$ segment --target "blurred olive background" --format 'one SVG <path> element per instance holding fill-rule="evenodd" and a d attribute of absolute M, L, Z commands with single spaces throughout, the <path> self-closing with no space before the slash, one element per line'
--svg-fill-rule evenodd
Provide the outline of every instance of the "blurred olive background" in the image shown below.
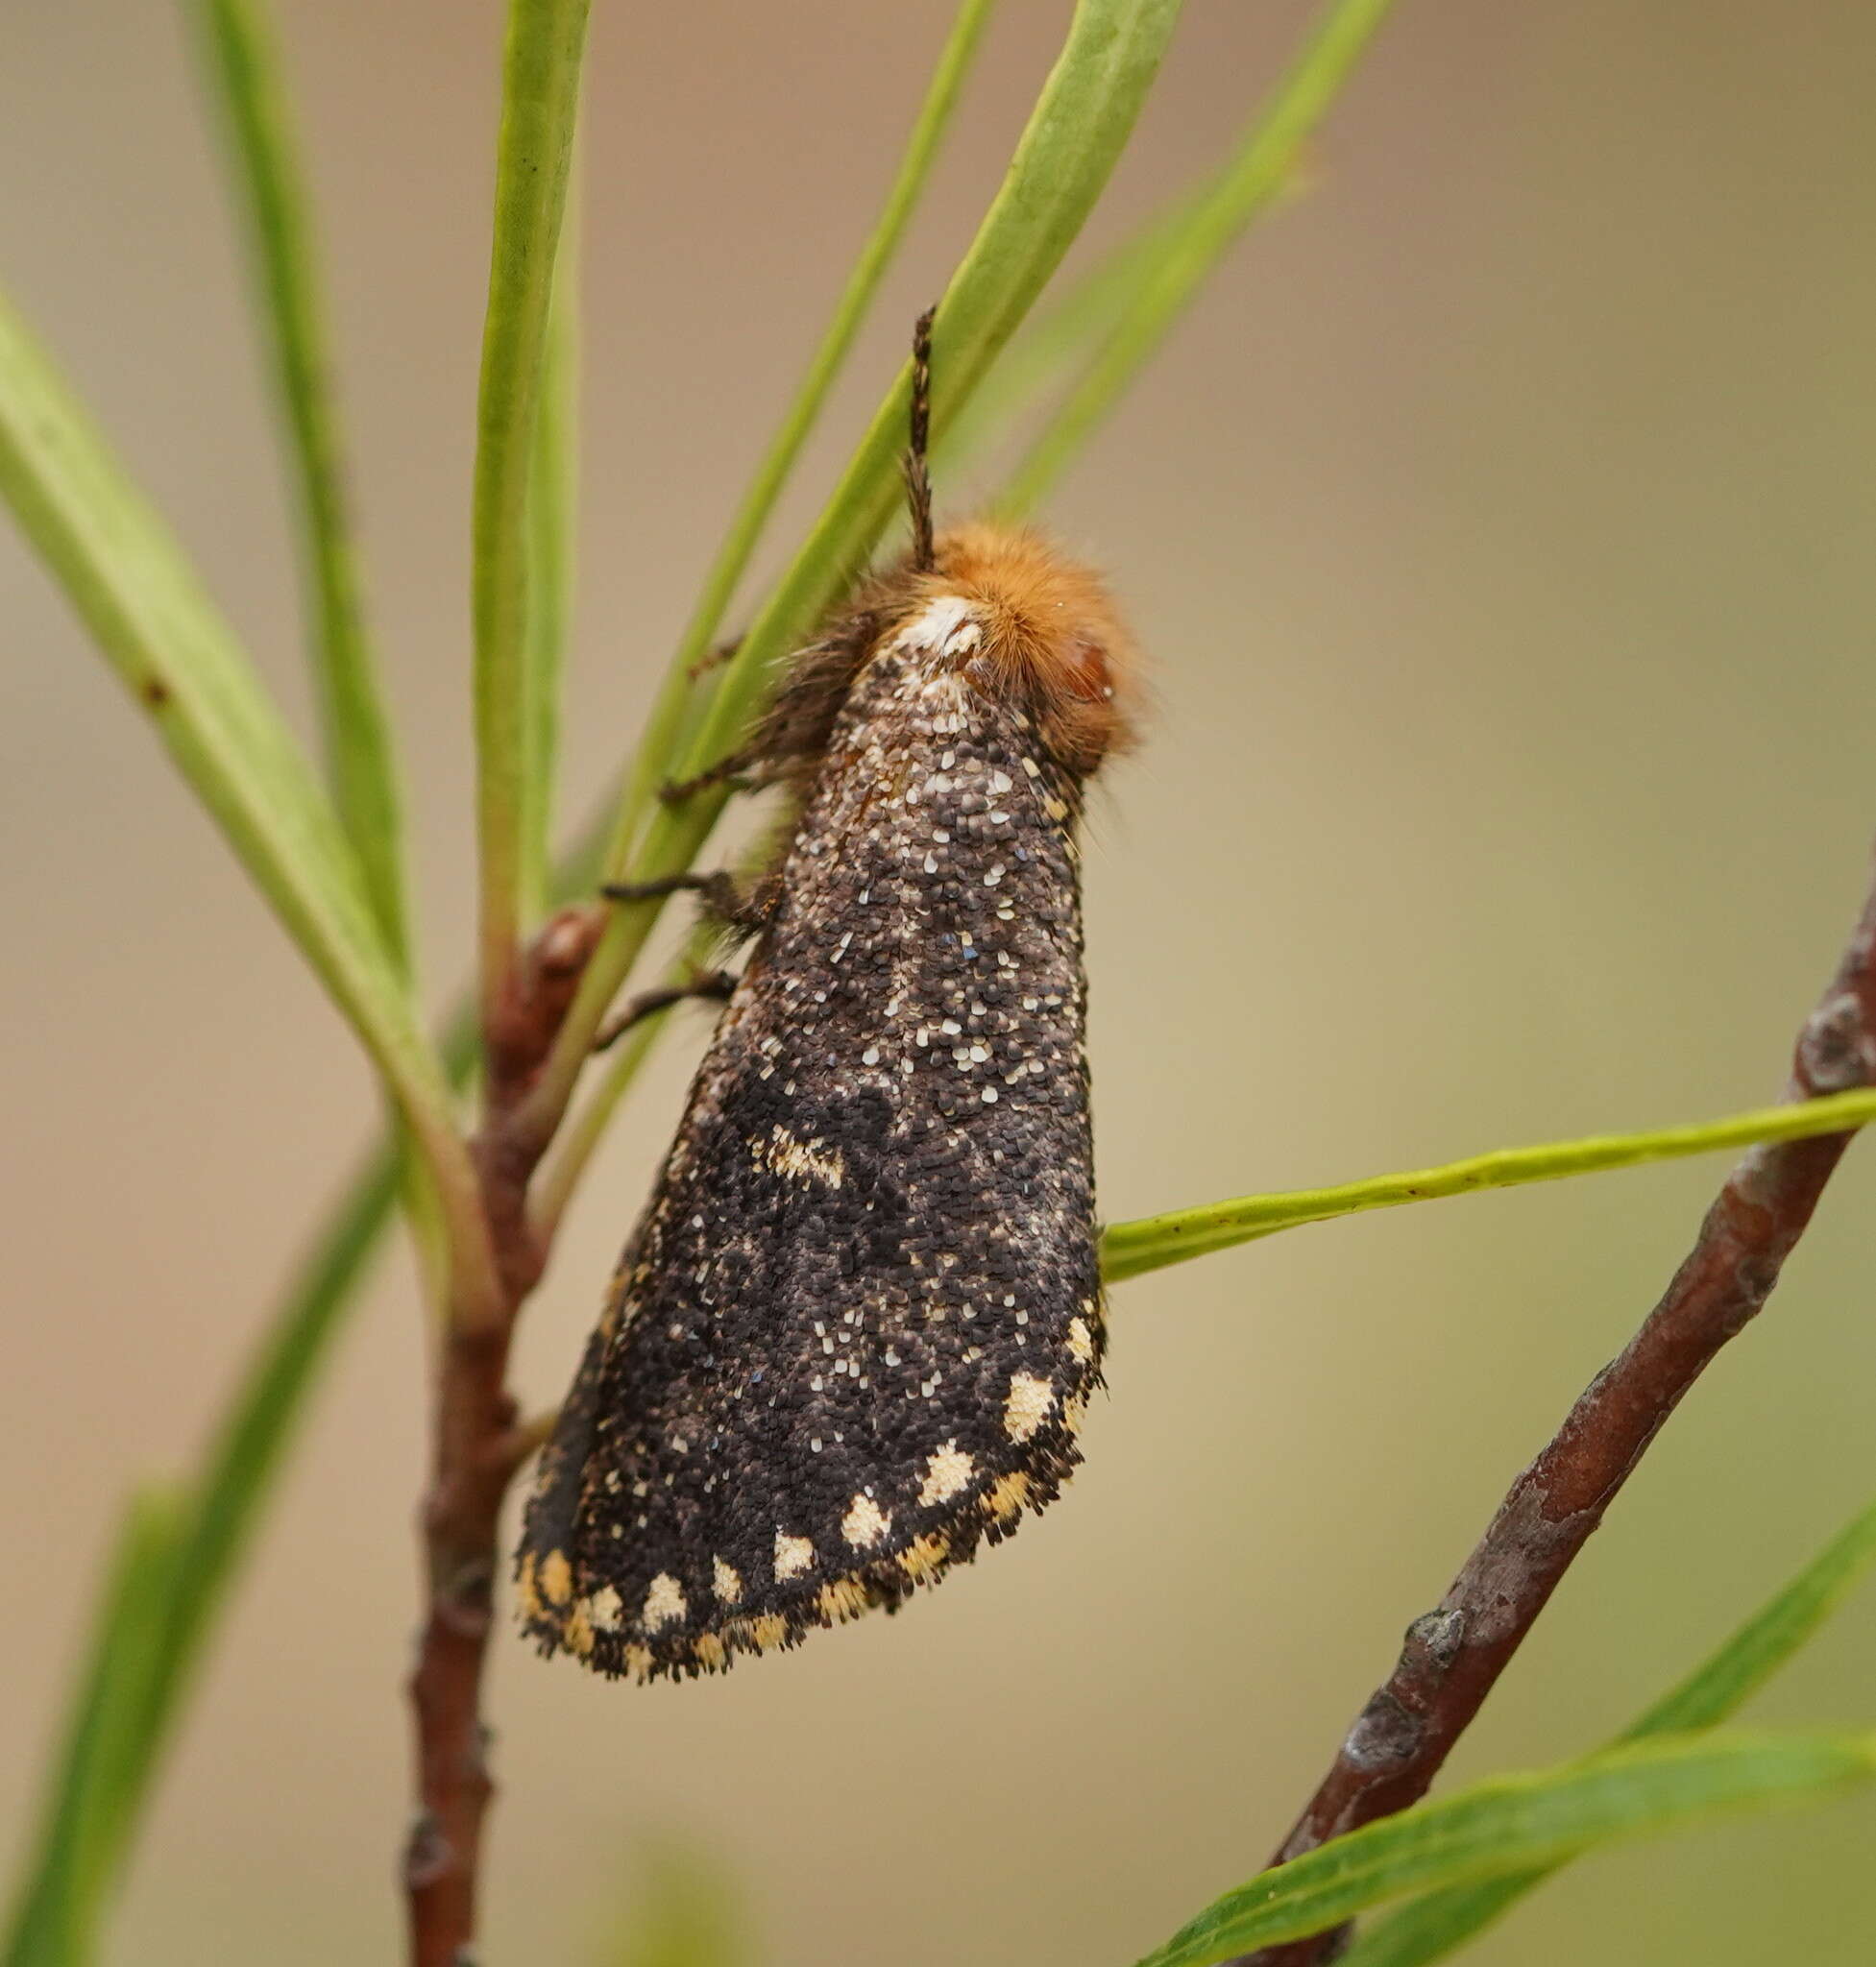
<path fill-rule="evenodd" d="M 1249 238 L 1060 494 L 1052 522 L 1109 564 L 1157 666 L 1157 725 L 1101 807 L 1088 869 L 1101 1192 L 1114 1217 L 1562 1134 L 1706 1116 L 1765 1101 L 1858 905 L 1872 825 L 1876 13 L 1852 0 L 1589 0 L 1565 10 L 1403 0 L 1314 154 L 1311 188 Z M 1126 1961 L 1261 1859 L 1510 1478 L 1665 1284 L 1721 1170 L 1706 1161 L 1328 1226 L 1152 1276 L 1116 1296 L 1110 1382 L 1079 1480 L 1052 1517 L 929 1599 L 704 1685 L 631 1689 L 499 1644 L 490 1691 L 499 1767 L 486 1958 L 597 1961 L 652 1841 L 685 1839 L 736 1883 L 767 1962 Z M 303 1232 L 371 1123 L 372 1091 L 344 1033 L 41 575 L 0 532 L 9 1308 L 0 1341 L 11 1608 L 0 1635 L 0 1820 L 23 1825 L 119 1495 L 193 1452 Z M 622 755 L 726 513 L 874 210 L 951 9 L 840 0 L 600 5 L 594 20 L 587 131 L 584 525 L 567 766 L 577 802 Z M 395 1958 L 421 1420 L 419 1319 L 402 1253 L 358 1310 L 200 1688 L 118 1922 L 112 1958 L 140 1965 Z M 501 14 L 494 0 L 287 0 L 280 9 L 319 197 L 371 581 L 408 764 L 426 970 L 441 998 L 471 948 L 465 534 Z M 305 726 L 294 570 L 238 248 L 175 8 L 135 0 L 15 1 L 0 16 L 0 264 Z M 1462 1750 L 1458 1775 L 1560 1758 L 1614 1731 L 1869 1497 L 1876 1347 L 1867 1149 L 1851 1159 L 1772 1306 L 1673 1421 Z M 1833 1874 L 1868 1858 L 1868 1804 L 1730 1829 L 1579 1866 L 1477 1949 L 1496 1963 L 1866 1961 L 1876 1906 Z M 993 188 L 1069 9 L 1013 0 L 995 26 L 932 197 L 799 481 L 776 552 L 812 512 Z M 1218 158 L 1290 44 L 1301 6 L 1197 0 L 1082 257 Z M 671 1123 L 702 1019 L 670 1043 L 588 1188 L 520 1349 L 529 1402 L 556 1397 Z M 1758 1704 L 1757 1718 L 1876 1724 L 1876 1607 L 1865 1595 Z"/>

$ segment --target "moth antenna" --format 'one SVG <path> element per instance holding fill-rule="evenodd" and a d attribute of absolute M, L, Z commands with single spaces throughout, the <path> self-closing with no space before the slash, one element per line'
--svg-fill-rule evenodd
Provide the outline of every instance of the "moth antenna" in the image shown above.
<path fill-rule="evenodd" d="M 914 332 L 909 443 L 903 461 L 913 545 L 912 565 L 915 572 L 928 573 L 936 568 L 931 486 L 928 465 L 931 371 L 931 330 L 937 308 L 929 307 L 916 320 Z"/>

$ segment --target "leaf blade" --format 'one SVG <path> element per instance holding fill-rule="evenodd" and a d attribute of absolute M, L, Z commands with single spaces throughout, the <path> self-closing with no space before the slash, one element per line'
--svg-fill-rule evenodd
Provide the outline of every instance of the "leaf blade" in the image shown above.
<path fill-rule="evenodd" d="M 1876 1782 L 1876 1738 L 1864 1735 L 1792 1734 L 1677 1736 L 1625 1746 L 1537 1774 L 1493 1778 L 1371 1824 L 1255 1877 L 1219 1899 L 1137 1967 L 1197 1967 L 1326 1930 L 1388 1898 L 1560 1859 L 1601 1845 L 1657 1834 L 1717 1817 L 1819 1800 Z"/>
<path fill-rule="evenodd" d="M 73 1686 L 61 1747 L 51 1761 L 29 1858 L 11 1907 L 0 1960 L 8 1967 L 75 1967 L 90 1958 L 122 1830 L 121 1766 L 154 1667 L 158 1623 L 149 1614 L 167 1594 L 183 1504 L 175 1493 L 152 1486 L 134 1493 L 125 1511 L 100 1588 L 85 1662 Z"/>
<path fill-rule="evenodd" d="M 402 853 L 402 798 L 391 727 L 364 610 L 360 571 L 345 491 L 343 452 L 309 206 L 280 60 L 263 0 L 191 0 L 204 74 L 225 130 L 232 191 L 244 214 L 298 508 L 298 544 L 308 594 L 309 644 L 334 801 L 380 930 L 400 973 L 409 975 L 408 905 Z"/>
<path fill-rule="evenodd" d="M 998 509 L 1012 518 L 1027 515 L 1043 500 L 1072 458 L 1081 451 L 1238 236 L 1281 193 L 1303 146 L 1340 92 L 1392 4 L 1392 0 L 1336 0 L 1323 11 L 1309 38 L 1251 123 L 1232 157 L 1211 183 L 1177 214 L 1145 265 L 1128 304 L 1085 372 L 1033 442 L 998 498 Z"/>
<path fill-rule="evenodd" d="M 855 261 L 798 387 L 770 439 L 712 562 L 636 750 L 633 771 L 615 827 L 612 860 L 621 864 L 639 832 L 659 779 L 685 733 L 693 672 L 707 654 L 769 518 L 844 362 L 919 201 L 996 0 L 962 0 L 878 218 Z"/>
<path fill-rule="evenodd" d="M 573 603 L 577 500 L 578 345 L 578 257 L 571 231 L 563 232 L 548 317 L 525 503 L 525 591 L 527 650 L 524 667 L 523 742 L 526 759 L 521 816 L 519 908 L 523 923 L 543 915 L 548 890 L 559 745 L 562 678 Z"/>
<path fill-rule="evenodd" d="M 565 209 L 590 0 L 511 0 L 504 48 L 502 105 L 497 150 L 495 214 L 477 402 L 472 522 L 472 595 L 482 996 L 485 1022 L 494 1023 L 510 981 L 521 922 L 525 832 L 530 805 L 529 663 L 538 652 L 528 634 L 526 511 L 556 254 Z"/>
<path fill-rule="evenodd" d="M 1693 1670 L 1616 1737 L 1617 1744 L 1709 1728 L 1730 1715 L 1803 1646 L 1876 1563 L 1876 1503 L 1859 1515 Z M 1452 1886 L 1412 1901 L 1356 1937 L 1341 1957 L 1341 1967 L 1417 1967 L 1447 1955 L 1502 1915 L 1511 1906 L 1549 1877 L 1555 1865 L 1517 1871 L 1477 1884 Z"/>
<path fill-rule="evenodd" d="M 1876 1089 L 1859 1089 L 1721 1117 L 1713 1121 L 1628 1134 L 1593 1136 L 1494 1151 L 1461 1160 L 1319 1188 L 1245 1196 L 1112 1225 L 1103 1238 L 1104 1275 L 1112 1283 L 1293 1227 L 1356 1213 L 1766 1143 L 1810 1138 L 1862 1127 L 1876 1119 Z"/>
<path fill-rule="evenodd" d="M 406 1122 L 443 1203 L 466 1279 L 489 1275 L 475 1173 L 453 1121 L 447 1085 L 368 905 L 356 863 L 321 785 L 176 541 L 129 478 L 19 317 L 0 298 L 0 495 L 112 668 L 149 716 L 173 759 L 365 1048 Z"/>
<path fill-rule="evenodd" d="M 940 302 L 934 329 L 935 362 L 944 380 L 935 395 L 933 425 L 940 435 L 1027 312 L 1091 209 L 1133 129 L 1178 16 L 1182 0 L 1079 0 L 1063 46 L 1032 111 L 1000 189 Z M 910 364 L 900 373 L 804 545 L 769 595 L 728 665 L 676 770 L 684 776 L 730 750 L 773 665 L 831 601 L 885 531 L 897 497 L 899 456 L 910 379 Z M 616 910 L 524 1111 L 533 1133 L 545 1136 L 566 1106 L 596 1030 L 658 916 L 657 903 L 625 904 Z M 724 804 L 720 789 L 653 813 L 630 869 L 611 862 L 608 878 L 648 879 L 682 870 L 694 858 Z"/>

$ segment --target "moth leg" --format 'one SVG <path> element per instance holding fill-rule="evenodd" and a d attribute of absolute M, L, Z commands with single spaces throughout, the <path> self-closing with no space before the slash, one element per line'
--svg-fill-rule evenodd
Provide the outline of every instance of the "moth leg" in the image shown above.
<path fill-rule="evenodd" d="M 758 790 L 765 781 L 751 769 L 760 763 L 754 753 L 745 748 L 731 753 L 690 779 L 666 781 L 659 789 L 658 797 L 667 805 L 682 804 L 697 792 L 727 784 L 734 790 Z"/>
<path fill-rule="evenodd" d="M 714 914 L 733 916 L 740 903 L 740 892 L 734 876 L 723 869 L 706 873 L 687 872 L 642 882 L 604 883 L 598 890 L 605 899 L 621 902 L 633 902 L 665 898 L 680 892 L 695 892 L 704 897 L 704 906 Z"/>
<path fill-rule="evenodd" d="M 690 665 L 686 671 L 687 681 L 695 682 L 712 670 L 727 664 L 733 659 L 741 645 L 742 638 L 737 636 L 717 644 Z"/>
<path fill-rule="evenodd" d="M 688 1000 L 725 1001 L 732 994 L 738 981 L 735 975 L 723 969 L 699 975 L 684 984 L 653 988 L 631 997 L 596 1035 L 593 1048 L 596 1053 L 608 1049 L 635 1026 L 649 1016 Z"/>
<path fill-rule="evenodd" d="M 784 883 L 780 871 L 772 871 L 735 888 L 732 901 L 726 907 L 714 896 L 707 905 L 725 929 L 742 937 L 758 935 L 768 928 L 780 905 Z"/>
<path fill-rule="evenodd" d="M 739 938 L 756 935 L 767 927 L 782 897 L 779 875 L 767 875 L 752 883 L 743 883 L 726 870 L 704 873 L 683 873 L 642 883 L 616 883 L 603 885 L 599 892 L 609 900 L 627 902 L 662 898 L 681 891 L 700 894 L 705 914 Z"/>

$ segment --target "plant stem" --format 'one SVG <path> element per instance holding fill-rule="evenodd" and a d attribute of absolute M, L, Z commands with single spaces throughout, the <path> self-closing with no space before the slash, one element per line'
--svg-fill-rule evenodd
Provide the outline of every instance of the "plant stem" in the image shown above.
<path fill-rule="evenodd" d="M 1331 1767 L 1272 1862 L 1279 1865 L 1376 1819 L 1405 1809 L 1423 1796 L 1662 1425 L 1712 1359 L 1762 1308 L 1853 1135 L 1846 1132 L 1755 1147 L 1734 1169 L 1703 1221 L 1693 1250 L 1627 1348 L 1593 1380 L 1544 1450 L 1516 1481 L 1439 1606 L 1413 1623 L 1394 1672 L 1359 1713 Z M 1789 1092 L 1793 1100 L 1840 1091 L 1876 1081 L 1876 889 L 1872 889 L 1835 978 L 1798 1036 Z M 1344 1928 L 1244 1955 L 1239 1967 L 1312 1967 L 1336 1957 Z"/>
<path fill-rule="evenodd" d="M 415 1719 L 420 1806 L 403 1859 L 413 1967 L 460 1967 L 474 1933 L 482 1829 L 493 1791 L 480 1715 L 480 1683 L 493 1618 L 499 1513 L 514 1465 L 490 1451 L 513 1427 L 517 1409 L 504 1385 L 511 1323 L 499 1324 L 452 1319 L 443 1338 L 439 1367 L 434 1477 L 424 1517 L 427 1607 L 408 1688 Z"/>
<path fill-rule="evenodd" d="M 474 1934 L 482 1832 L 493 1791 L 480 1715 L 481 1678 L 493 1622 L 499 1513 L 518 1466 L 517 1405 L 504 1385 L 514 1322 L 544 1270 L 548 1244 L 527 1221 L 526 1195 L 540 1152 L 516 1130 L 517 1097 L 552 1043 L 597 936 L 603 911 L 572 908 L 551 919 L 518 964 L 515 988 L 501 1013 L 502 1045 L 515 1072 L 489 1078 L 485 1119 L 473 1150 L 497 1282 L 494 1292 L 469 1291 L 451 1305 L 435 1354 L 432 1464 L 424 1508 L 425 1613 L 408 1690 L 414 1715 L 419 1805 L 403 1861 L 412 1967 L 461 1967 Z"/>

